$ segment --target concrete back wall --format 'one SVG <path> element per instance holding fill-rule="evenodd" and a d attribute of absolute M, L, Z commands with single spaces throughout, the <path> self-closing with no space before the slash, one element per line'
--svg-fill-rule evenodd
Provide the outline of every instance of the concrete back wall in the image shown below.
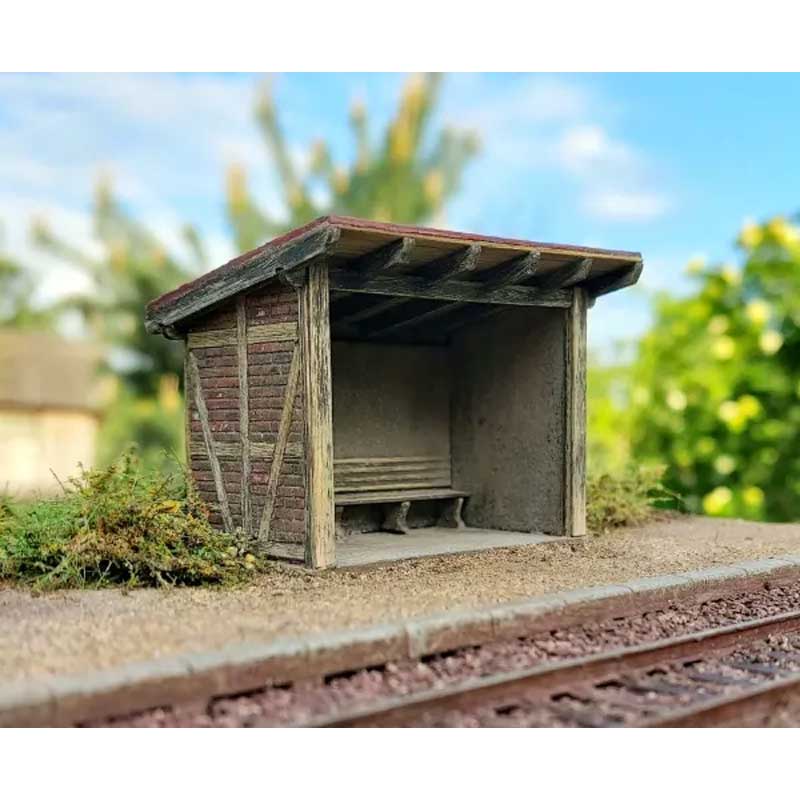
<path fill-rule="evenodd" d="M 333 342 L 332 350 L 334 458 L 422 456 L 450 457 L 450 368 L 447 347 L 414 346 L 356 342 Z"/>
<path fill-rule="evenodd" d="M 472 493 L 465 509 L 465 521 L 471 526 L 509 530 L 557 533 L 561 530 L 564 458 L 564 380 L 565 312 L 560 309 L 509 309 L 481 324 L 463 328 L 453 340 L 451 358 L 453 380 L 452 445 L 453 486 Z"/>

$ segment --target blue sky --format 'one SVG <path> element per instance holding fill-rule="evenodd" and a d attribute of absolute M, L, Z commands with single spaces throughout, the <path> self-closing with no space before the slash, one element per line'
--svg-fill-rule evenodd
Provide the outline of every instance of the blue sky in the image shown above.
<path fill-rule="evenodd" d="M 702 253 L 713 260 L 734 259 L 733 239 L 743 220 L 800 211 L 800 75 L 597 74 L 453 74 L 444 83 L 437 122 L 472 129 L 480 135 L 482 151 L 466 172 L 462 190 L 439 222 L 458 229 L 550 241 L 641 250 L 646 258 L 642 287 L 601 300 L 590 315 L 590 344 L 598 350 L 641 333 L 649 319 L 648 293 L 657 288 L 687 289 L 683 269 L 689 258 Z M 274 175 L 252 120 L 254 92 L 262 75 L 0 75 L 0 218 L 6 247 L 38 269 L 41 297 L 53 297 L 80 285 L 78 275 L 31 249 L 26 237 L 31 216 L 42 215 L 73 241 L 91 246 L 89 210 L 93 181 L 100 172 L 110 174 L 123 201 L 177 250 L 179 224 L 190 220 L 203 231 L 214 257 L 220 262 L 233 255 L 223 212 L 223 171 L 234 160 L 249 168 L 253 188 L 266 207 L 280 211 Z M 366 103 L 376 137 L 394 109 L 405 75 L 296 74 L 271 76 L 275 98 L 294 155 L 301 164 L 310 142 L 321 136 L 329 140 L 336 160 L 347 161 L 353 154 L 346 113 L 355 98 Z"/>

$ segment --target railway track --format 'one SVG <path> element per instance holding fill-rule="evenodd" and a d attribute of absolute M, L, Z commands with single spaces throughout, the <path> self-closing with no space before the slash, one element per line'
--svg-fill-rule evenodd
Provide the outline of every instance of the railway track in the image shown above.
<path fill-rule="evenodd" d="M 697 633 L 506 674 L 495 675 L 333 715 L 313 722 L 315 727 L 640 727 L 659 727 L 769 724 L 778 715 L 795 711 L 795 721 L 800 713 L 800 610 Z"/>

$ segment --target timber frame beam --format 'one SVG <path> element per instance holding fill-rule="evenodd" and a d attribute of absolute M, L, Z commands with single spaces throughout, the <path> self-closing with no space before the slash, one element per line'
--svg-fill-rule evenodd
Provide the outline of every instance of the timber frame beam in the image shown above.
<path fill-rule="evenodd" d="M 433 284 L 424 278 L 413 276 L 376 276 L 365 281 L 362 277 L 352 275 L 348 269 L 331 269 L 329 275 L 330 289 L 334 291 L 361 293 L 413 299 L 441 300 L 454 302 L 495 304 L 520 306 L 569 307 L 571 303 L 571 292 L 567 290 L 544 290 L 536 287 L 509 285 L 489 286 L 483 283 L 453 280 Z"/>
<path fill-rule="evenodd" d="M 481 249 L 480 245 L 471 245 L 437 260 L 421 266 L 422 275 L 417 276 L 428 282 L 429 285 L 441 285 L 452 279 L 461 277 L 473 271 L 480 255 Z M 337 324 L 348 325 L 359 323 L 390 310 L 409 301 L 408 297 L 394 297 L 376 303 L 348 314 L 338 317 Z"/>

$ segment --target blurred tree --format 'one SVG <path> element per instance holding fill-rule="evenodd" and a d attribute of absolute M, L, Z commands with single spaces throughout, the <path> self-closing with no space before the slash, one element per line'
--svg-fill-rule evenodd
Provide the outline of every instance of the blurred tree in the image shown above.
<path fill-rule="evenodd" d="M 591 474 L 609 473 L 618 476 L 628 468 L 631 460 L 629 423 L 630 415 L 626 413 L 630 403 L 630 359 L 620 353 L 613 362 L 601 361 L 590 352 L 588 369 L 587 392 L 588 467 Z"/>
<path fill-rule="evenodd" d="M 800 227 L 781 216 L 760 224 L 746 224 L 737 240 L 742 253 L 742 266 L 693 262 L 687 267 L 697 283 L 697 291 L 684 299 L 662 295 L 657 298 L 653 328 L 641 341 L 632 369 L 631 408 L 632 452 L 639 459 L 667 464 L 666 486 L 682 495 L 689 509 L 709 514 L 781 521 L 800 518 Z"/>
<path fill-rule="evenodd" d="M 145 458 L 158 455 L 165 449 L 182 452 L 182 427 L 178 408 L 180 404 L 179 382 L 183 357 L 181 343 L 146 334 L 142 322 L 143 307 L 149 300 L 193 277 L 207 265 L 196 231 L 187 226 L 183 232 L 192 257 L 186 264 L 172 256 L 154 235 L 129 216 L 115 199 L 109 181 L 101 180 L 96 188 L 93 212 L 95 237 L 101 256 L 94 257 L 60 238 L 42 219 L 33 224 L 33 239 L 41 248 L 75 266 L 89 279 L 91 290 L 63 298 L 52 310 L 55 315 L 76 314 L 81 318 L 90 337 L 104 345 L 106 355 L 102 369 L 111 377 L 109 410 L 101 436 L 100 449 L 104 462 L 113 461 L 132 441 L 139 445 Z"/>
<path fill-rule="evenodd" d="M 259 208 L 248 188 L 246 174 L 241 166 L 232 166 L 228 173 L 227 192 L 228 213 L 239 250 L 248 250 L 279 233 L 303 224 L 323 214 L 334 213 L 405 223 L 427 222 L 434 218 L 457 189 L 465 165 L 478 149 L 476 135 L 445 128 L 433 139 L 429 129 L 441 82 L 440 73 L 410 77 L 405 86 L 397 112 L 389 124 L 377 148 L 372 145 L 366 108 L 358 102 L 351 108 L 350 121 L 356 145 L 356 161 L 347 167 L 335 165 L 327 144 L 319 139 L 311 147 L 306 170 L 302 175 L 292 160 L 268 86 L 262 88 L 257 103 L 256 120 L 280 179 L 286 214 L 276 220 Z"/>
<path fill-rule="evenodd" d="M 170 254 L 157 237 L 130 216 L 115 198 L 108 181 L 99 182 L 94 202 L 94 233 L 100 255 L 96 258 L 60 238 L 43 220 L 34 224 L 33 237 L 40 247 L 79 268 L 90 279 L 91 291 L 64 299 L 54 311 L 58 314 L 78 313 L 92 336 L 109 348 L 105 369 L 119 378 L 101 435 L 100 451 L 105 463 L 116 458 L 131 441 L 138 443 L 146 456 L 166 448 L 182 453 L 183 427 L 180 420 L 178 376 L 182 373 L 182 344 L 146 334 L 141 320 L 146 302 L 190 279 L 209 267 L 198 233 L 188 226 L 183 232 L 191 257 L 185 261 Z M 263 213 L 249 194 L 245 174 L 240 167 L 231 168 L 228 177 L 227 207 L 237 250 L 251 249 L 276 235 L 324 213 L 342 213 L 412 223 L 432 219 L 456 189 L 466 161 L 477 150 L 475 137 L 445 129 L 428 147 L 429 129 L 441 78 L 437 74 L 410 78 L 405 87 L 397 113 L 389 125 L 380 148 L 374 150 L 369 135 L 365 108 L 356 105 L 350 115 L 357 142 L 356 162 L 348 168 L 334 167 L 327 145 L 318 141 L 313 147 L 309 171 L 301 177 L 292 161 L 269 94 L 264 89 L 257 100 L 256 119 L 279 175 L 285 210 L 279 221 Z M 322 186 L 325 202 L 317 201 Z"/>
<path fill-rule="evenodd" d="M 33 276 L 11 257 L 0 250 L 0 328 L 40 328 L 49 326 L 52 320 L 51 314 L 46 310 L 35 307 L 31 301 L 35 286 Z M 2 229 L 0 229 L 0 248 L 2 245 Z"/>

